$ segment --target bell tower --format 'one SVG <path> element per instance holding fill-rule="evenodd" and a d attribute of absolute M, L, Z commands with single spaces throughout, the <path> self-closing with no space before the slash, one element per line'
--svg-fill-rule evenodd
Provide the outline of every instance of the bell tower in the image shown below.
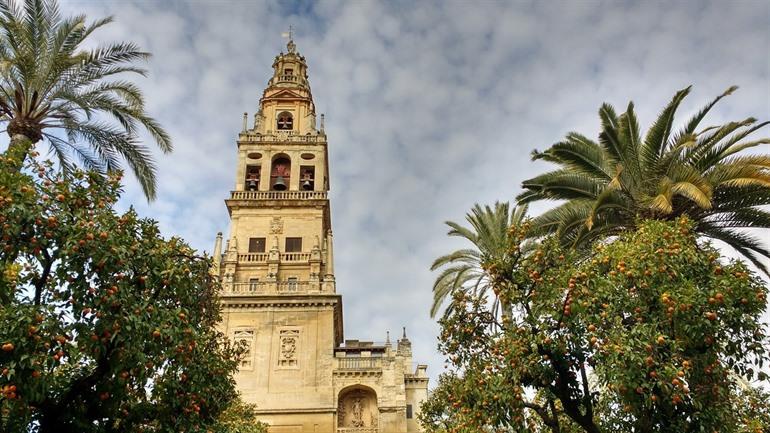
<path fill-rule="evenodd" d="M 243 127 L 238 137 L 238 159 L 234 189 L 226 203 L 231 219 L 231 230 L 219 268 L 223 283 L 234 292 L 264 293 L 275 289 L 276 293 L 288 295 L 299 293 L 335 294 L 330 211 L 327 195 L 329 188 L 326 134 L 316 127 L 316 113 L 308 80 L 306 60 L 297 53 L 295 43 L 289 40 L 287 53 L 278 54 L 273 63 L 273 73 L 259 101 L 259 108 L 250 126 L 247 112 L 243 114 Z"/>
<path fill-rule="evenodd" d="M 330 188 L 327 143 L 322 114 L 318 123 L 304 57 L 299 54 L 293 41 L 289 40 L 286 52 L 275 56 L 272 73 L 253 118 L 244 112 L 242 129 L 237 138 L 237 162 L 234 188 L 225 202 L 230 216 L 230 234 L 224 239 L 220 233 L 215 244 L 213 273 L 220 279 L 223 320 L 219 326 L 225 334 L 248 347 L 235 378 L 244 401 L 256 404 L 260 420 L 269 423 L 271 433 L 349 432 L 386 433 L 417 432 L 416 416 L 420 403 L 427 395 L 427 376 L 423 365 L 412 371 L 411 345 L 405 335 L 395 348 L 390 342 L 380 343 L 343 339 L 342 297 L 336 291 L 330 206 L 327 194 Z"/>
<path fill-rule="evenodd" d="M 246 401 L 256 403 L 260 411 L 280 412 L 290 408 L 296 412 L 310 411 L 305 415 L 311 423 L 319 411 L 334 412 L 331 372 L 334 348 L 342 342 L 342 299 L 336 292 L 333 262 L 333 245 L 328 194 L 330 185 L 328 172 L 327 141 L 324 131 L 316 127 L 316 112 L 308 79 L 306 61 L 297 51 L 293 41 L 289 41 L 286 52 L 275 57 L 272 75 L 259 101 L 259 107 L 250 124 L 248 115 L 244 112 L 243 127 L 237 138 L 237 164 L 234 188 L 225 202 L 231 218 L 230 233 L 215 269 L 222 281 L 223 326 L 232 338 L 245 342 L 250 349 L 243 361 L 237 379 L 239 388 Z"/>

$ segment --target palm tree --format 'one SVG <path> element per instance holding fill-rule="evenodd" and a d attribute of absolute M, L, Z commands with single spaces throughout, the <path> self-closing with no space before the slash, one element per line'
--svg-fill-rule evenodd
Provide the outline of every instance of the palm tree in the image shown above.
<path fill-rule="evenodd" d="M 61 18 L 56 0 L 25 0 L 23 7 L 10 0 L 0 0 L 0 122 L 5 122 L 10 141 L 7 153 L 22 162 L 36 143 L 45 139 L 65 172 L 71 170 L 73 155 L 87 168 L 104 173 L 119 169 L 121 157 L 127 163 L 138 179 L 148 200 L 155 197 L 155 168 L 148 149 L 138 140 L 139 126 L 146 129 L 163 152 L 171 151 L 170 137 L 159 124 L 145 113 L 143 95 L 135 84 L 122 78 L 131 73 L 145 75 L 146 71 L 133 63 L 150 57 L 133 43 L 115 43 L 94 49 L 81 48 L 85 40 L 96 30 L 111 22 L 113 18 L 106 18 L 87 24 L 85 16 Z"/>
<path fill-rule="evenodd" d="M 544 152 L 533 151 L 533 159 L 554 162 L 559 168 L 523 182 L 524 192 L 517 197 L 520 204 L 541 200 L 562 200 L 567 201 L 533 219 L 534 235 L 557 234 L 564 244 L 577 247 L 587 246 L 593 241 L 633 228 L 639 218 L 673 219 L 684 214 L 694 221 L 696 231 L 703 236 L 724 241 L 766 273 L 767 269 L 759 259 L 770 257 L 770 253 L 760 240 L 746 233 L 743 228 L 770 228 L 770 213 L 762 207 L 770 204 L 770 154 L 745 154 L 745 150 L 770 142 L 767 138 L 751 140 L 747 137 L 770 122 L 757 123 L 755 118 L 698 129 L 701 122 L 714 105 L 737 89 L 734 85 L 710 102 L 687 121 L 682 128 L 674 132 L 674 118 L 677 108 L 690 91 L 690 87 L 680 90 L 662 111 L 642 140 L 633 104 L 629 103 L 625 113 L 617 115 L 613 107 L 605 103 L 599 110 L 602 129 L 597 142 L 575 132 L 569 133 L 563 141 L 554 144 Z"/>
<path fill-rule="evenodd" d="M 471 227 L 464 227 L 450 220 L 445 223 L 451 228 L 447 235 L 460 237 L 472 243 L 472 248 L 461 249 L 435 259 L 431 267 L 431 271 L 441 270 L 433 285 L 434 301 L 430 310 L 431 317 L 435 317 L 447 299 L 458 290 L 475 293 L 480 295 L 486 293 L 491 287 L 490 275 L 487 270 L 491 264 L 498 264 L 509 258 L 508 250 L 510 246 L 509 229 L 513 226 L 520 226 L 524 220 L 527 210 L 527 205 L 510 208 L 509 203 L 495 202 L 494 207 L 475 205 L 465 218 Z M 452 306 L 451 302 L 445 312 L 451 311 Z M 503 308 L 504 313 L 508 310 Z"/>

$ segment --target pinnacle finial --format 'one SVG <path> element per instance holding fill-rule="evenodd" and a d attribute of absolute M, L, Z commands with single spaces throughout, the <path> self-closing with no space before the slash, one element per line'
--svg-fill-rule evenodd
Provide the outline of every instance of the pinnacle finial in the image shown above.
<path fill-rule="evenodd" d="M 406 330 L 405 326 L 404 328 L 403 326 L 403 339 L 407 339 Z"/>

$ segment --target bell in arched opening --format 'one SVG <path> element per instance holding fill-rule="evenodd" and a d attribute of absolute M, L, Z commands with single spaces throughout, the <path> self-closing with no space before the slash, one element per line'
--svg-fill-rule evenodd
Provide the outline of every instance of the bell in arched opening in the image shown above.
<path fill-rule="evenodd" d="M 314 190 L 314 167 L 310 166 L 302 166 L 301 171 L 300 188 L 306 191 L 310 191 Z"/>
<path fill-rule="evenodd" d="M 271 173 L 271 190 L 284 191 L 288 189 L 291 170 L 291 165 L 290 160 L 286 157 L 279 157 L 274 160 Z"/>

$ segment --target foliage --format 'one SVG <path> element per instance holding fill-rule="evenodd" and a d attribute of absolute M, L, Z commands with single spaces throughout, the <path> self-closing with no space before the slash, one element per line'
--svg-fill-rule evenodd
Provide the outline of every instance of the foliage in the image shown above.
<path fill-rule="evenodd" d="M 522 242 L 530 236 L 528 223 L 511 227 L 508 267 L 489 266 L 492 288 L 502 301 L 510 304 L 515 314 L 501 319 L 491 311 L 488 297 L 456 290 L 453 295 L 454 309 L 441 320 L 440 346 L 456 375 L 442 382 L 439 393 L 422 408 L 428 431 L 464 432 L 495 431 L 607 432 L 618 431 L 651 432 L 752 432 L 756 422 L 769 429 L 765 414 L 742 410 L 746 401 L 741 378 L 767 380 L 759 370 L 768 360 L 768 338 L 760 317 L 766 306 L 767 287 L 740 262 L 723 263 L 714 247 L 698 244 L 692 221 L 682 217 L 673 222 L 640 221 L 637 231 L 624 233 L 611 243 L 598 245 L 589 260 L 577 260 L 573 251 L 560 249 L 556 240 L 547 239 L 530 254 L 522 254 Z"/>
<path fill-rule="evenodd" d="M 632 102 L 624 113 L 617 115 L 613 107 L 605 103 L 599 110 L 602 128 L 597 142 L 575 132 L 569 133 L 563 141 L 554 144 L 544 152 L 533 152 L 533 158 L 556 163 L 559 168 L 522 182 L 525 191 L 518 196 L 520 204 L 540 200 L 563 200 L 567 201 L 535 218 L 533 236 L 556 234 L 564 245 L 587 247 L 593 240 L 605 238 L 633 228 L 639 218 L 672 220 L 686 214 L 695 222 L 694 229 L 699 234 L 726 242 L 762 270 L 769 272 L 760 260 L 770 257 L 770 251 L 756 238 L 741 230 L 745 228 L 770 228 L 770 214 L 764 206 L 770 205 L 770 154 L 745 154 L 745 150 L 770 142 L 770 138 L 747 140 L 750 135 L 770 122 L 758 122 L 752 118 L 699 129 L 699 125 L 714 105 L 738 88 L 731 87 L 696 113 L 676 133 L 673 127 L 676 110 L 690 91 L 689 87 L 678 92 L 642 138 Z"/>
<path fill-rule="evenodd" d="M 256 405 L 245 403 L 239 398 L 232 401 L 230 405 L 220 414 L 217 424 L 209 430 L 213 433 L 267 433 L 267 426 L 257 420 L 255 411 Z"/>
<path fill-rule="evenodd" d="M 12 0 L 0 0 L 0 111 L 2 122 L 7 122 L 7 133 L 11 138 L 10 149 L 18 155 L 27 155 L 34 144 L 46 138 L 64 171 L 72 170 L 72 156 L 79 159 L 85 167 L 105 173 L 118 169 L 120 157 L 124 159 L 138 179 L 148 199 L 155 197 L 155 169 L 149 151 L 138 139 L 139 127 L 146 129 L 163 152 L 171 151 L 171 140 L 161 126 L 145 112 L 143 93 L 134 83 L 125 79 L 126 74 L 145 75 L 146 71 L 136 66 L 137 61 L 145 60 L 150 56 L 133 43 L 120 42 L 89 49 L 84 48 L 93 32 L 110 23 L 112 18 L 100 19 L 88 24 L 84 15 L 62 18 L 56 0 L 26 0 L 21 7 Z"/>
<path fill-rule="evenodd" d="M 216 282 L 209 276 L 209 260 L 196 255 L 180 238 L 162 239 L 155 221 L 139 218 L 132 209 L 119 216 L 113 208 L 120 192 L 119 177 L 103 178 L 99 173 L 75 171 L 69 177 L 53 170 L 51 162 L 40 164 L 29 158 L 22 173 L 7 166 L 19 163 L 3 155 L 0 166 L 0 348 L 0 432 L 204 432 L 235 397 L 233 373 L 237 367 L 238 351 L 214 328 L 220 317 Z"/>
<path fill-rule="evenodd" d="M 433 286 L 434 300 L 431 310 L 431 317 L 435 317 L 443 304 L 455 291 L 460 290 L 483 294 L 489 289 L 489 275 L 486 268 L 492 263 L 505 260 L 509 243 L 508 228 L 512 225 L 519 225 L 526 214 L 526 206 L 511 208 L 509 204 L 496 202 L 493 208 L 476 204 L 465 217 L 471 228 L 449 221 L 445 223 L 451 228 L 447 235 L 460 237 L 472 243 L 474 248 L 460 249 L 436 259 L 431 267 L 432 271 L 442 269 Z M 451 301 L 446 311 L 451 311 Z"/>

